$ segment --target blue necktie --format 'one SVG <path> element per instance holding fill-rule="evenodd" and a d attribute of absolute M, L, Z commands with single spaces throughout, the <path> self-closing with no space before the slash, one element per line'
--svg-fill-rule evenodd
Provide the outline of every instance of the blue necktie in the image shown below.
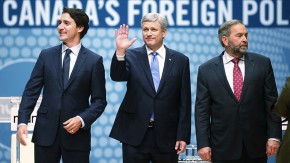
<path fill-rule="evenodd" d="M 155 90 L 157 92 L 159 86 L 160 80 L 159 64 L 158 57 L 157 58 L 158 53 L 156 52 L 152 52 L 151 55 L 152 53 L 151 66 L 151 71 L 154 84 Z M 153 111 L 151 118 L 150 117 L 150 122 L 153 121 L 154 121 L 154 113 Z"/>
<path fill-rule="evenodd" d="M 156 52 L 152 52 L 151 55 L 152 53 L 151 66 L 151 71 L 153 79 L 155 90 L 157 92 L 159 86 L 160 80 L 159 64 L 157 55 L 159 54 Z"/>
<path fill-rule="evenodd" d="M 69 77 L 70 61 L 70 55 L 68 55 L 72 52 L 71 49 L 67 49 L 65 53 L 65 55 L 63 61 L 63 86 L 65 87 L 68 81 Z"/>

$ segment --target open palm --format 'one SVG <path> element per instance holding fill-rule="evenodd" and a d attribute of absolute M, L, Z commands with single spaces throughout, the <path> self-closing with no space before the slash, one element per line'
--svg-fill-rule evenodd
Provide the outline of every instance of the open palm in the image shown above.
<path fill-rule="evenodd" d="M 128 26 L 123 24 L 122 26 L 121 24 L 119 31 L 117 30 L 115 30 L 116 39 L 116 43 L 117 51 L 124 54 L 127 48 L 129 48 L 136 40 L 136 38 L 134 38 L 131 40 L 128 39 L 129 28 Z"/>

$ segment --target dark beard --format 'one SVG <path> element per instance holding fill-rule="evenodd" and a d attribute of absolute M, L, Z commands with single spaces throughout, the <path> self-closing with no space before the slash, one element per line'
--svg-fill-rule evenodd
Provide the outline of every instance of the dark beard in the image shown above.
<path fill-rule="evenodd" d="M 240 57 L 247 53 L 248 46 L 247 48 L 243 50 L 240 44 L 239 46 L 234 46 L 230 41 L 229 44 L 230 50 L 232 53 L 233 54 L 236 56 L 239 56 Z"/>

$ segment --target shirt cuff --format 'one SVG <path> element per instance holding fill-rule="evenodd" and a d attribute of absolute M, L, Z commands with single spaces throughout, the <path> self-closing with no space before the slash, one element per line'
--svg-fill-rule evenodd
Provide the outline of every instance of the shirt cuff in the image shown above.
<path fill-rule="evenodd" d="M 118 61 L 125 61 L 125 54 L 121 54 L 123 55 L 116 55 Z"/>
<path fill-rule="evenodd" d="M 84 128 L 85 126 L 85 124 L 83 120 L 80 116 L 75 116 L 79 118 L 80 118 L 82 124 L 81 128 Z"/>
<path fill-rule="evenodd" d="M 27 126 L 27 124 L 23 123 L 19 123 L 21 124 L 18 124 L 17 128 L 19 128 L 21 126 Z"/>
<path fill-rule="evenodd" d="M 279 139 L 275 138 L 270 138 L 267 140 L 273 140 L 279 142 L 281 142 Z"/>

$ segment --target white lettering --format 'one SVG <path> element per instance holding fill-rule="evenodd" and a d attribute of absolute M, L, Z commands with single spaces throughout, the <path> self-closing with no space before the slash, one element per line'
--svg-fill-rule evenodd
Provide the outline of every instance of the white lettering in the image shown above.
<path fill-rule="evenodd" d="M 19 23 L 20 26 L 23 26 L 25 24 L 26 20 L 30 26 L 33 26 L 34 25 L 33 14 L 31 7 L 31 5 L 30 1 L 23 1 L 21 11 Z"/>
<path fill-rule="evenodd" d="M 63 7 L 63 2 L 61 1 L 55 1 L 55 3 L 52 15 L 51 25 L 53 25 L 53 26 L 57 24 L 57 22 L 59 19 L 62 13 Z"/>
<path fill-rule="evenodd" d="M 176 13 L 177 17 L 176 15 L 176 21 L 177 25 L 186 26 L 187 26 L 191 23 L 190 22 L 189 20 L 184 20 L 183 17 L 184 15 L 188 15 L 188 10 L 186 10 L 182 7 L 185 5 L 189 5 L 189 1 L 184 0 L 182 1 L 177 1 Z"/>
<path fill-rule="evenodd" d="M 282 14 L 283 12 L 282 5 L 283 7 L 282 0 L 277 0 L 277 10 L 276 8 L 277 12 L 277 25 L 289 25 L 289 20 L 283 20 L 283 15 Z"/>
<path fill-rule="evenodd" d="M 201 8 L 201 22 L 206 26 L 215 25 L 215 13 L 212 11 L 208 11 L 207 7 L 209 7 L 209 9 L 214 9 L 215 7 L 215 5 L 213 1 L 212 0 L 208 0 L 206 1 L 202 1 Z"/>
<path fill-rule="evenodd" d="M 197 26 L 198 24 L 199 18 L 198 20 L 199 13 L 198 0 L 193 0 L 192 3 L 192 25 Z"/>
<path fill-rule="evenodd" d="M 52 2 L 49 0 L 25 0 L 21 1 L 15 0 L 0 1 L 2 5 L 3 21 L 4 26 L 8 27 L 12 26 L 19 27 L 23 26 L 27 27 L 44 26 L 55 26 L 60 16 L 61 16 L 64 4 L 71 8 L 82 8 L 88 15 L 93 26 L 115 26 L 121 23 L 126 23 L 130 26 L 138 26 L 142 15 L 151 12 L 158 12 L 163 14 L 166 18 L 169 26 L 197 26 L 201 27 L 214 26 L 218 26 L 234 17 L 240 19 L 245 25 L 250 26 L 256 25 L 263 26 L 273 26 L 277 27 L 289 26 L 289 15 L 287 11 L 289 7 L 284 4 L 286 2 L 282 0 L 260 0 L 262 1 L 250 0 L 237 1 L 231 0 L 148 0 L 127 0 L 127 10 L 121 9 L 122 4 L 120 0 L 89 0 L 85 1 L 81 0 L 57 0 Z M 121 22 L 121 19 L 127 20 L 127 22 Z M 128 15 L 126 19 L 123 15 Z"/>
<path fill-rule="evenodd" d="M 99 25 L 99 21 L 97 9 L 96 8 L 96 4 L 94 0 L 89 0 L 87 3 L 86 9 L 85 13 L 86 12 L 90 20 L 90 22 L 92 22 L 94 26 L 98 26 Z"/>
<path fill-rule="evenodd" d="M 172 1 L 160 1 L 160 10 L 159 8 L 160 13 L 164 14 L 165 18 L 166 17 L 168 25 L 172 25 L 176 24 L 174 22 L 174 20 L 172 15 L 174 11 L 174 5 Z"/>
<path fill-rule="evenodd" d="M 17 5 L 16 1 L 12 0 L 8 1 L 4 1 L 3 8 L 3 19 L 4 23 L 8 26 L 12 26 L 16 24 L 17 23 L 17 19 L 18 19 L 16 15 L 12 15 L 9 11 L 10 7 L 12 8 L 10 9 L 17 9 Z M 9 17 L 11 14 L 11 20 Z"/>
<path fill-rule="evenodd" d="M 68 7 L 71 8 L 77 8 L 82 9 L 82 3 L 78 0 L 69 0 L 68 3 Z"/>
<path fill-rule="evenodd" d="M 106 4 L 106 8 L 107 12 L 113 17 L 106 17 L 105 19 L 106 23 L 110 26 L 114 26 L 120 23 L 120 17 L 119 15 L 113 7 L 119 7 L 120 4 L 119 3 L 117 0 L 110 0 L 112 1 L 108 1 Z"/>
<path fill-rule="evenodd" d="M 156 1 L 144 1 L 142 5 L 142 15 L 145 15 L 147 13 L 156 13 L 157 11 L 157 6 Z"/>
<path fill-rule="evenodd" d="M 268 0 L 263 0 L 265 1 L 261 1 L 260 8 L 260 18 L 261 24 L 266 25 L 264 26 L 268 26 L 272 24 L 273 24 L 274 20 L 274 6 L 273 2 Z M 268 13 L 268 19 L 266 17 L 266 13 Z M 266 10 L 267 6 L 269 10 L 268 11 L 268 12 Z"/>
<path fill-rule="evenodd" d="M 243 3 L 243 15 L 242 22 L 246 25 L 250 24 L 249 23 L 249 16 L 255 15 L 257 12 L 258 8 L 257 3 L 256 1 L 248 0 L 244 0 Z"/>
<path fill-rule="evenodd" d="M 48 26 L 49 24 L 50 26 L 50 0 L 46 0 L 44 1 L 45 5 L 45 8 L 44 6 L 44 5 L 43 5 L 41 0 L 36 0 L 36 2 L 35 7 L 36 5 L 35 12 L 35 25 L 40 26 L 42 25 L 42 21 L 40 20 L 43 20 L 44 25 Z"/>
<path fill-rule="evenodd" d="M 233 4 L 232 0 L 228 0 L 227 3 L 227 4 L 226 6 L 224 1 L 220 1 L 220 0 L 218 2 L 218 24 L 220 25 L 224 22 L 232 19 L 233 15 Z"/>
<path fill-rule="evenodd" d="M 128 3 L 128 25 L 131 26 L 135 24 L 135 20 L 134 19 L 135 15 L 140 15 L 140 11 L 136 9 L 135 8 L 136 5 L 141 5 L 142 1 L 140 0 L 129 0 Z"/>

